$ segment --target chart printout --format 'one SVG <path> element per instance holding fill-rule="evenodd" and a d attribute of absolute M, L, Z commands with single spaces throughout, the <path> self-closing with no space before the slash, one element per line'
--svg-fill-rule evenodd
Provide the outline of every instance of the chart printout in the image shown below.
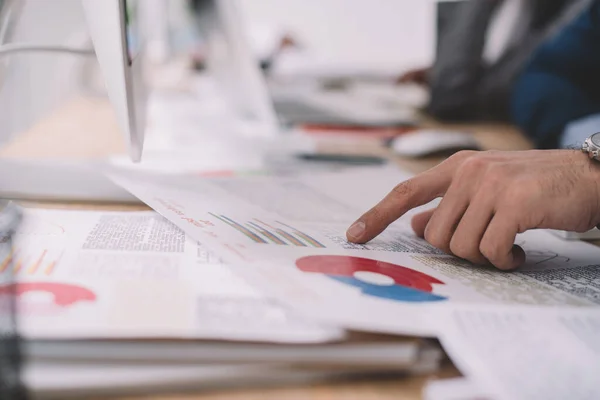
<path fill-rule="evenodd" d="M 600 303 L 600 248 L 581 242 L 564 241 L 545 231 L 530 231 L 517 236 L 516 241 L 527 252 L 527 264 L 517 272 L 507 273 L 488 267 L 480 267 L 445 254 L 414 235 L 409 221 L 415 213 L 433 207 L 434 203 L 413 210 L 393 224 L 380 236 L 363 246 L 346 242 L 345 232 L 354 220 L 378 201 L 393 187 L 411 175 L 395 168 L 366 168 L 361 170 L 295 177 L 244 177 L 223 179 L 169 178 L 112 171 L 110 177 L 190 235 L 224 258 L 230 268 L 260 290 L 308 315 L 346 327 L 407 334 L 435 335 L 435 329 L 426 317 L 430 311 L 451 307 L 455 304 L 518 304 L 550 306 L 597 307 Z"/>
<path fill-rule="evenodd" d="M 294 315 L 278 303 L 266 297 L 223 266 L 223 261 L 197 241 L 191 239 L 179 228 L 155 212 L 97 212 L 30 209 L 25 211 L 23 222 L 16 233 L 12 252 L 0 261 L 0 294 L 16 292 L 18 296 L 19 328 L 25 337 L 34 339 L 147 337 L 152 338 L 191 338 L 289 342 L 317 342 L 338 338 L 341 333 L 336 329 L 323 328 L 312 322 Z"/>

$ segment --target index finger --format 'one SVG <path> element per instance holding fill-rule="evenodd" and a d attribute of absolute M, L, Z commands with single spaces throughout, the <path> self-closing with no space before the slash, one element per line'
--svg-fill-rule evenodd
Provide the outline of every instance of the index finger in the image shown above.
<path fill-rule="evenodd" d="M 356 243 L 364 243 L 371 240 L 382 232 L 390 224 L 412 209 L 425 204 L 444 194 L 452 182 L 454 163 L 442 163 L 436 167 L 399 184 L 382 200 L 374 207 L 360 217 L 348 230 L 346 234 L 348 241 Z"/>

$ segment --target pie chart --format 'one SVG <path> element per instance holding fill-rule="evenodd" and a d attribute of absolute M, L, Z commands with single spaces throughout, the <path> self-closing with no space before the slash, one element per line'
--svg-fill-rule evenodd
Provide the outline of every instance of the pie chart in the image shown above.
<path fill-rule="evenodd" d="M 52 298 L 51 302 L 53 306 L 64 308 L 71 306 L 79 302 L 95 302 L 97 298 L 93 292 L 86 288 L 80 286 L 68 284 L 51 282 L 19 282 L 0 287 L 0 295 L 11 295 L 20 297 L 29 293 L 41 292 L 50 294 Z"/>
<path fill-rule="evenodd" d="M 446 300 L 446 298 L 433 293 L 434 285 L 441 285 L 445 284 L 438 279 L 424 273 L 399 265 L 361 257 L 334 255 L 317 255 L 300 258 L 296 261 L 296 265 L 299 270 L 309 273 L 319 273 L 344 284 L 359 288 L 364 295 L 402 302 L 429 302 Z"/>

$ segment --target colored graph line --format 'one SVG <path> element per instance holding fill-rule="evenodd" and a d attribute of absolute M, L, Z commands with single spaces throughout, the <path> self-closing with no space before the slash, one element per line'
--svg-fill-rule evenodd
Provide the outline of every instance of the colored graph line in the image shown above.
<path fill-rule="evenodd" d="M 225 216 L 221 215 L 220 216 L 212 213 L 208 213 L 231 227 L 237 230 L 256 243 L 268 243 L 267 241 L 245 227 L 232 220 Z"/>
<path fill-rule="evenodd" d="M 15 262 L 15 264 L 13 268 L 13 272 L 14 274 L 19 273 L 23 265 L 23 260 L 24 259 L 20 258 Z"/>
<path fill-rule="evenodd" d="M 61 260 L 63 256 L 64 252 L 60 254 L 60 255 L 57 259 L 49 263 L 47 266 L 44 270 L 44 274 L 47 275 L 51 275 L 54 271 L 56 267 Z"/>
<path fill-rule="evenodd" d="M 13 253 L 12 249 L 10 252 L 5 258 L 0 265 L 0 273 L 2 273 L 6 271 L 8 267 L 11 263 L 13 259 L 16 255 L 16 253 Z"/>
<path fill-rule="evenodd" d="M 12 265 L 11 271 L 13 274 L 24 273 L 28 275 L 34 275 L 42 273 L 49 276 L 55 270 L 56 266 L 62 258 L 64 252 L 57 258 L 51 261 L 47 261 L 49 253 L 49 250 L 44 250 L 36 256 L 31 256 L 27 255 L 19 256 L 22 252 L 22 249 L 17 249 L 2 260 L 0 264 L 0 274 L 8 271 L 10 266 Z M 32 262 L 28 260 L 36 260 Z"/>
<path fill-rule="evenodd" d="M 256 230 L 261 234 L 266 237 L 271 241 L 276 244 L 281 245 L 287 245 L 289 244 L 282 240 L 274 234 L 267 230 L 252 222 L 248 222 L 247 226 L 248 225 L 252 228 Z"/>
<path fill-rule="evenodd" d="M 261 220 L 254 218 L 254 222 L 255 221 L 265 226 L 270 229 L 275 230 L 276 230 L 276 228 L 266 223 Z"/>
<path fill-rule="evenodd" d="M 280 228 L 275 227 L 255 218 L 244 225 L 235 221 L 224 215 L 217 215 L 213 213 L 209 214 L 235 229 L 256 243 L 268 244 L 287 245 L 291 244 L 300 247 L 306 247 L 310 246 L 318 248 L 325 248 L 325 246 L 311 236 L 288 225 L 277 221 L 276 223 L 292 230 L 292 233 Z"/>
<path fill-rule="evenodd" d="M 321 248 L 325 248 L 325 246 L 321 243 L 309 235 L 301 231 L 300 231 L 293 227 L 281 222 L 277 221 L 275 221 L 279 224 L 288 228 L 292 229 L 294 234 L 298 236 L 314 247 Z"/>
<path fill-rule="evenodd" d="M 295 234 L 299 236 L 307 242 L 312 246 L 318 248 L 325 248 L 325 246 L 310 236 L 299 231 L 294 231 Z"/>
<path fill-rule="evenodd" d="M 274 227 L 258 219 L 254 219 L 257 223 L 261 224 L 276 232 L 276 233 L 284 238 L 292 244 L 296 246 L 303 247 L 307 247 L 306 244 L 301 241 L 297 238 L 287 232 L 280 229 Z M 287 245 L 289 243 L 283 242 L 283 244 Z M 251 223 L 255 226 L 257 224 Z"/>
<path fill-rule="evenodd" d="M 258 243 L 267 243 L 265 240 L 240 224 L 229 218 L 225 216 L 221 215 L 222 219 L 226 222 L 231 226 L 240 231 L 246 235 L 250 237 Z"/>
<path fill-rule="evenodd" d="M 277 233 L 285 238 L 293 244 L 300 247 L 307 247 L 307 245 L 292 235 L 280 229 L 276 229 Z"/>
<path fill-rule="evenodd" d="M 40 256 L 27 270 L 27 274 L 29 274 L 31 275 L 36 273 L 40 265 L 42 264 L 43 260 L 47 253 L 47 250 L 44 250 Z"/>

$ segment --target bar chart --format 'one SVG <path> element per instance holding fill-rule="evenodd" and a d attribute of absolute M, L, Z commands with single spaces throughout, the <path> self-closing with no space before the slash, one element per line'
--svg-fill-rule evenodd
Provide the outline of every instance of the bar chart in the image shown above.
<path fill-rule="evenodd" d="M 253 242 L 259 244 L 289 245 L 292 246 L 304 247 L 325 248 L 326 246 L 310 235 L 287 224 L 277 221 L 271 223 L 267 223 L 259 219 L 254 218 L 244 222 L 237 221 L 225 215 L 209 213 L 214 217 L 231 228 L 237 231 Z"/>
<path fill-rule="evenodd" d="M 62 253 L 47 250 L 47 249 L 30 252 L 19 248 L 14 249 L 0 261 L 0 274 L 7 272 L 11 272 L 12 274 L 41 275 L 50 276 L 55 270 L 62 257 Z"/>

